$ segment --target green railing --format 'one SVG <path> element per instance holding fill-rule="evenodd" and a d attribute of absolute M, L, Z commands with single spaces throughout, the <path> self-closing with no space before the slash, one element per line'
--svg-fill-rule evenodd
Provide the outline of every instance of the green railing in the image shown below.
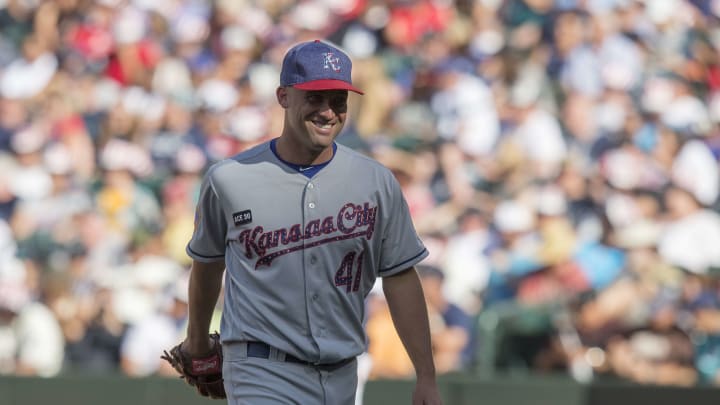
<path fill-rule="evenodd" d="M 495 378 L 482 378 L 471 375 L 442 376 L 439 381 L 442 395 L 446 405 L 635 405 L 643 404 L 662 405 L 720 405 L 720 387 L 702 387 L 686 388 L 643 386 L 620 383 L 605 383 L 579 384 L 564 377 L 542 376 L 501 376 L 496 374 Z M 47 379 L 12 377 L 0 377 L 0 405 L 196 405 L 225 403 L 199 397 L 193 390 L 177 378 L 154 378 L 134 379 L 117 376 L 73 376 Z M 409 404 L 413 381 L 370 381 L 365 390 L 365 405 L 384 405 Z"/>

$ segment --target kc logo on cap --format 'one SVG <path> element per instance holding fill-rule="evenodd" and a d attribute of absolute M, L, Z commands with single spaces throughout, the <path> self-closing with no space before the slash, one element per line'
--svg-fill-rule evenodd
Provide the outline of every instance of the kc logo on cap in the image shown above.
<path fill-rule="evenodd" d="M 280 86 L 289 86 L 303 90 L 347 90 L 362 94 L 364 93 L 352 85 L 351 75 L 352 63 L 349 57 L 339 49 L 325 42 L 317 40 L 298 44 L 287 52 L 283 61 L 280 79 Z"/>
<path fill-rule="evenodd" d="M 325 69 L 330 68 L 336 72 L 340 72 L 340 65 L 339 67 L 340 58 L 334 56 L 333 52 L 328 52 L 324 54 L 325 56 Z"/>

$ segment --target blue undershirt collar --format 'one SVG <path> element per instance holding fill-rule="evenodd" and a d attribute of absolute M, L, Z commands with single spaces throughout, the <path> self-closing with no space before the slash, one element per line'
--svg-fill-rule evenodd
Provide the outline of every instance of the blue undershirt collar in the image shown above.
<path fill-rule="evenodd" d="M 277 138 L 270 140 L 270 146 L 271 150 L 279 160 L 289 167 L 309 178 L 311 178 L 331 162 L 334 157 L 337 147 L 336 143 L 333 141 L 333 155 L 329 161 L 320 164 L 314 165 L 300 165 L 288 162 L 282 159 L 277 152 L 276 145 Z"/>

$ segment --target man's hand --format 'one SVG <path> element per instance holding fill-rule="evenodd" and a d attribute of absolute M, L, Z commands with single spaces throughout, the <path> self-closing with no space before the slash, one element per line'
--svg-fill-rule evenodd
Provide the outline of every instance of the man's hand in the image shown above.
<path fill-rule="evenodd" d="M 222 399 L 226 398 L 222 373 L 223 355 L 218 333 L 210 335 L 210 349 L 199 356 L 194 353 L 186 351 L 184 342 L 163 353 L 161 358 L 165 360 L 171 365 L 189 385 L 195 387 L 200 395 L 216 399 Z"/>
<path fill-rule="evenodd" d="M 442 405 L 442 401 L 439 392 L 435 379 L 419 379 L 417 380 L 413 394 L 412 405 Z"/>

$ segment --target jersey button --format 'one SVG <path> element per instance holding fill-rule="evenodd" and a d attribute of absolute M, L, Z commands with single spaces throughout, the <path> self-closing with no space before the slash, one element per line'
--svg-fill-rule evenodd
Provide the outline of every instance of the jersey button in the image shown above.
<path fill-rule="evenodd" d="M 312 209 L 315 208 L 315 203 L 312 202 L 308 204 L 308 207 Z"/>
<path fill-rule="evenodd" d="M 311 264 L 315 264 L 317 262 L 317 258 L 315 256 L 311 256 L 310 261 Z"/>
<path fill-rule="evenodd" d="M 315 301 L 319 298 L 319 295 L 316 293 L 312 295 L 312 300 Z"/>
<path fill-rule="evenodd" d="M 312 189 L 314 188 L 314 184 L 313 183 L 309 183 L 307 186 L 308 189 Z"/>

